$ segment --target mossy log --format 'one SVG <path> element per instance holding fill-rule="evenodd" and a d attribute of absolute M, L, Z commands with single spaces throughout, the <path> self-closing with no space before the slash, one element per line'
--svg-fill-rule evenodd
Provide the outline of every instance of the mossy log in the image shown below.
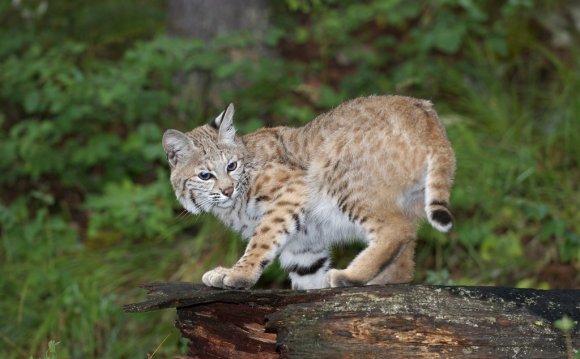
<path fill-rule="evenodd" d="M 123 308 L 129 312 L 140 312 L 168 308 L 177 308 L 176 326 L 189 341 L 188 358 L 449 358 L 572 358 L 575 349 L 580 349 L 580 290 L 554 290 L 550 291 L 493 287 L 469 287 L 402 285 L 359 287 L 302 291 L 280 290 L 220 290 L 187 283 L 156 283 L 143 286 L 150 292 L 145 302 L 127 305 Z M 554 322 L 566 315 L 574 321 L 574 327 L 567 334 L 554 327 Z"/>

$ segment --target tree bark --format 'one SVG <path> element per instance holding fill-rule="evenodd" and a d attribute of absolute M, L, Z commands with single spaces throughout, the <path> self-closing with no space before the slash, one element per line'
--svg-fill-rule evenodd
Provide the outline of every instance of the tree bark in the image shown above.
<path fill-rule="evenodd" d="M 557 290 L 551 291 L 490 287 L 464 287 L 400 285 L 361 287 L 304 291 L 278 290 L 261 290 L 245 291 L 212 289 L 204 286 L 184 283 L 157 283 L 144 286 L 150 292 L 145 302 L 127 305 L 123 308 L 129 312 L 140 312 L 166 308 L 177 308 L 176 326 L 189 341 L 189 358 L 469 358 L 573 358 L 573 348 L 580 349 L 580 290 Z M 574 328 L 566 334 L 553 326 L 554 322 L 566 315 L 575 322 Z"/>

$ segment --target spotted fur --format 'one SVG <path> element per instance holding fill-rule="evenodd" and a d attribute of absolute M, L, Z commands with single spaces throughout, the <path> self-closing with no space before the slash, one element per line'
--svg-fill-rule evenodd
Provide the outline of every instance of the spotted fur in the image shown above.
<path fill-rule="evenodd" d="M 281 127 L 262 129 L 244 136 L 237 136 L 233 122 L 234 109 L 232 104 L 209 124 L 185 133 L 170 129 L 164 134 L 163 143 L 171 169 L 171 182 L 178 200 L 191 213 L 211 212 L 249 241 L 244 254 L 232 268 L 219 267 L 204 274 L 202 281 L 209 286 L 224 288 L 247 288 L 253 285 L 267 266 L 278 256 L 282 265 L 289 273 L 293 288 L 302 289 L 343 286 L 409 282 L 414 276 L 414 253 L 416 232 L 422 218 L 426 217 L 431 225 L 443 232 L 450 230 L 453 224 L 449 206 L 449 197 L 455 166 L 455 158 L 444 129 L 429 101 L 397 96 L 371 96 L 350 101 L 318 117 L 304 127 L 297 128 Z M 368 245 L 344 270 L 331 269 L 329 249 L 331 245 L 359 238 Z"/>

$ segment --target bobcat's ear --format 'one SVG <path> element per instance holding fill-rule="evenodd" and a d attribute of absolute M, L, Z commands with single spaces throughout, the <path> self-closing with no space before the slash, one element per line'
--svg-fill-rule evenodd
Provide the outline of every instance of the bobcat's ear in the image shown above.
<path fill-rule="evenodd" d="M 171 167 L 174 168 L 181 159 L 182 161 L 186 154 L 194 150 L 194 145 L 191 139 L 181 132 L 173 129 L 169 129 L 164 133 L 162 141 L 163 147 L 167 155 L 168 161 Z"/>
<path fill-rule="evenodd" d="M 210 125 L 218 130 L 218 142 L 224 143 L 234 144 L 235 133 L 236 131 L 233 125 L 233 116 L 235 111 L 234 106 L 231 102 L 226 110 L 221 113 L 214 119 Z"/>

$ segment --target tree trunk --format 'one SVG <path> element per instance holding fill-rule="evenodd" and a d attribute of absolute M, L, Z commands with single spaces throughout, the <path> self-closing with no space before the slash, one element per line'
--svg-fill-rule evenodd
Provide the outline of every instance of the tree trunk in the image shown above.
<path fill-rule="evenodd" d="M 168 0 L 169 33 L 173 35 L 188 38 L 192 37 L 204 40 L 209 40 L 216 36 L 240 31 L 252 33 L 255 38 L 259 40 L 263 39 L 269 24 L 269 9 L 267 0 Z"/>
<path fill-rule="evenodd" d="M 204 286 L 184 283 L 158 283 L 144 286 L 149 292 L 148 301 L 124 306 L 127 312 L 140 312 L 166 308 L 178 308 L 176 326 L 189 341 L 188 358 L 447 358 L 573 358 L 573 348 L 580 349 L 580 290 L 565 290 L 543 291 L 539 290 L 489 287 L 453 287 L 397 285 L 314 290 L 309 291 L 269 290 L 244 291 L 211 289 Z M 575 321 L 575 327 L 566 334 L 553 326 L 553 322 L 565 316 Z"/>
<path fill-rule="evenodd" d="M 253 40 L 244 46 L 229 49 L 227 53 L 232 63 L 247 59 L 254 59 L 273 56 L 273 51 L 265 46 L 265 39 L 269 26 L 270 8 L 267 0 L 167 0 L 168 14 L 168 31 L 170 35 L 186 38 L 194 38 L 202 40 L 209 45 L 213 43 L 214 38 L 239 35 L 243 35 Z M 187 93 L 193 98 L 200 100 L 202 117 L 212 118 L 220 112 L 227 104 L 222 101 L 223 93 L 235 89 L 245 88 L 249 79 L 237 75 L 227 79 L 216 79 L 212 71 L 205 70 L 176 74 L 175 80 L 176 84 L 183 87 L 182 93 Z"/>

